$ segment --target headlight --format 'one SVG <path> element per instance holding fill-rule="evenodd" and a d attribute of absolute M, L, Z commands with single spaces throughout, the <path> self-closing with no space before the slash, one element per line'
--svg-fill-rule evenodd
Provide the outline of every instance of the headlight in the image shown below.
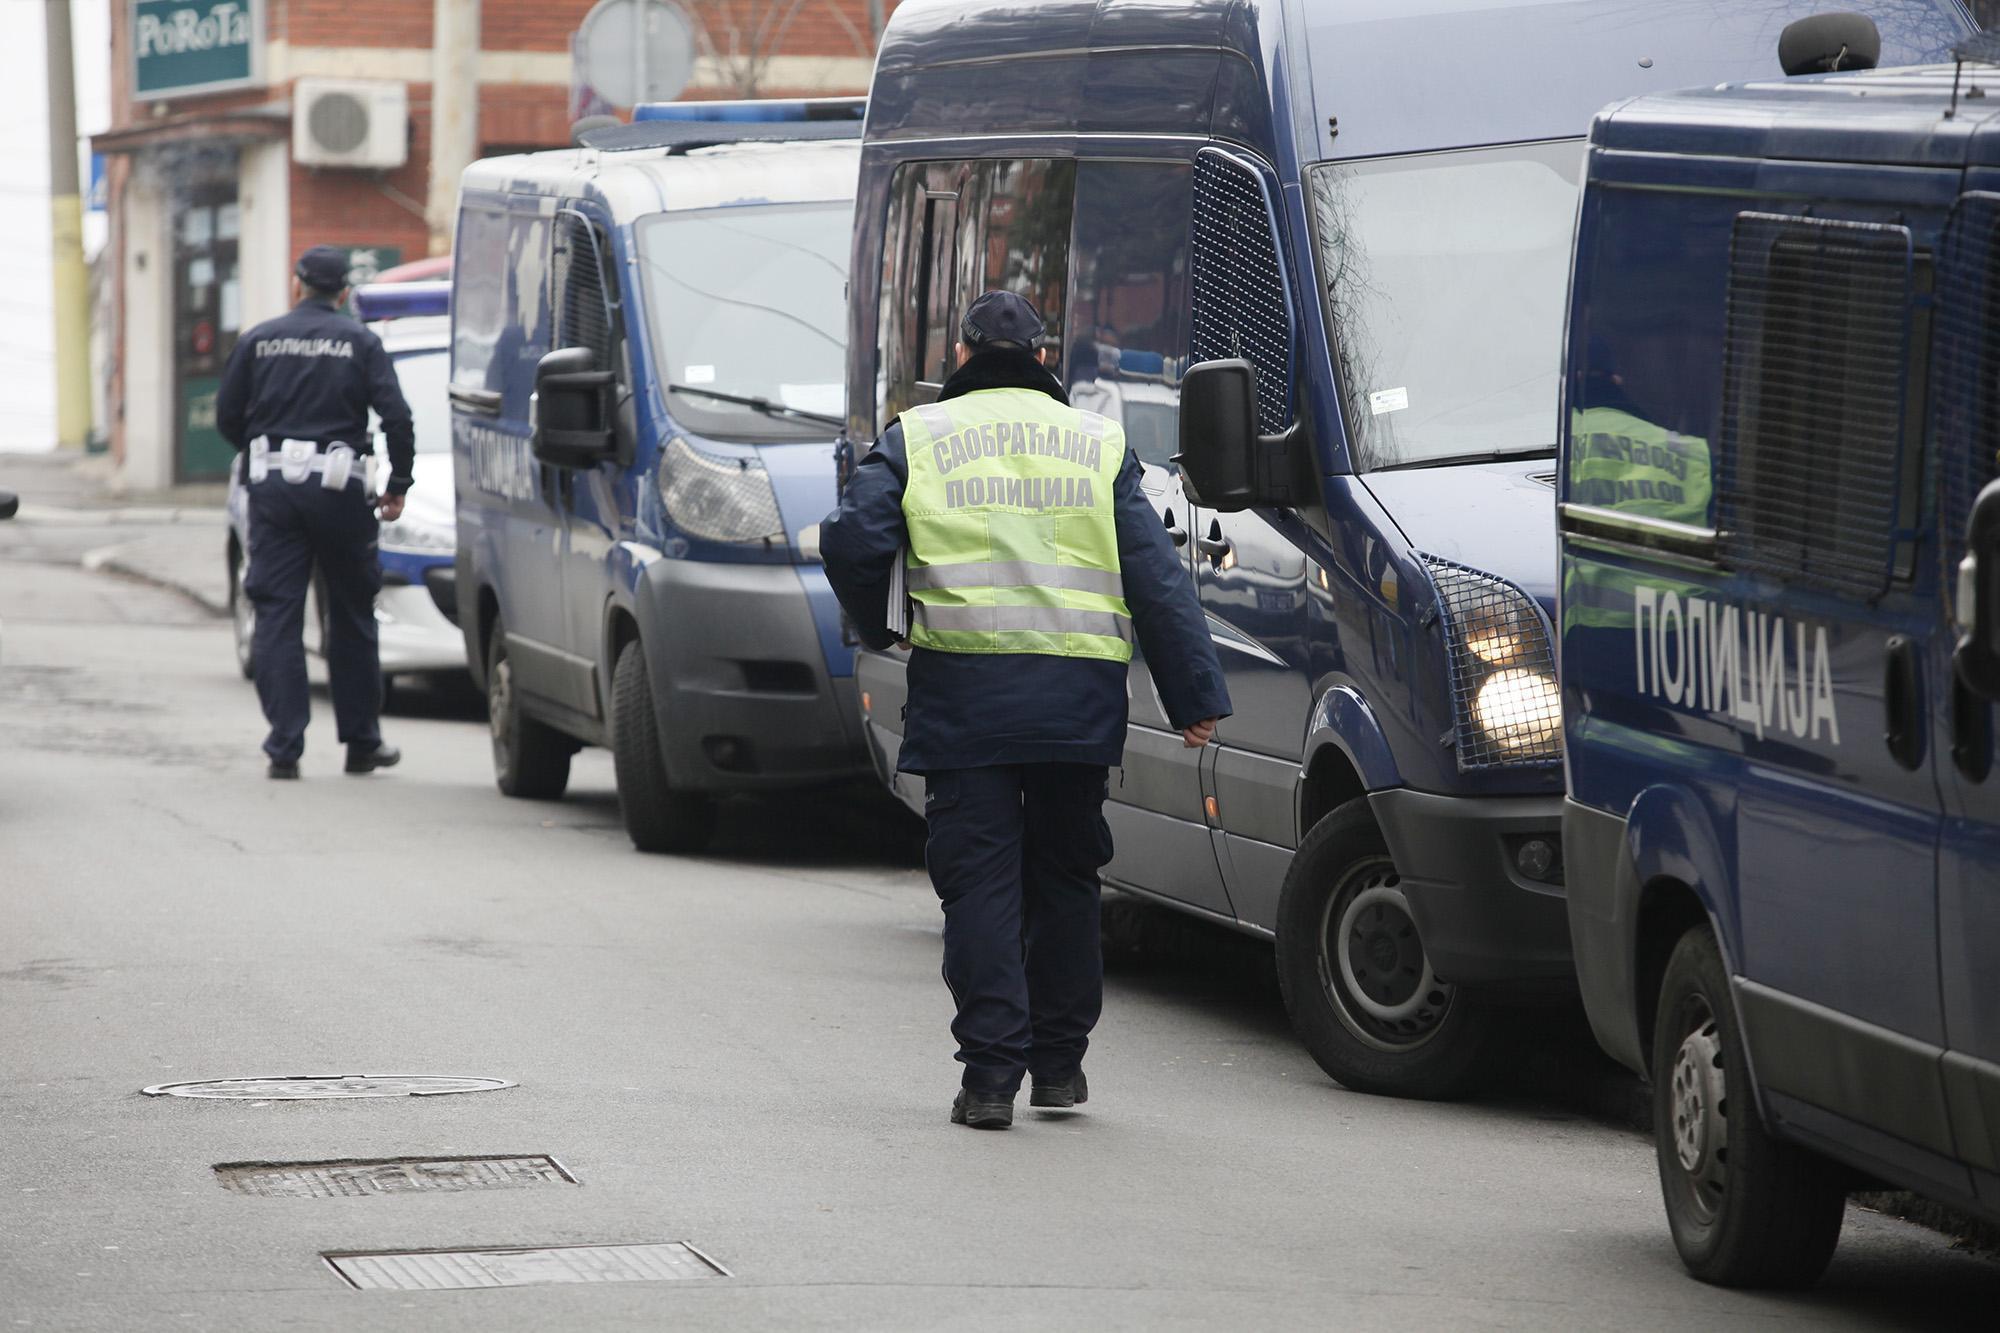
<path fill-rule="evenodd" d="M 699 453 L 684 439 L 676 436 L 666 447 L 658 471 L 659 492 L 674 523 L 691 536 L 720 542 L 741 543 L 762 541 L 784 545 L 786 538 L 770 479 L 762 463 L 754 459 L 716 458 Z"/>
<path fill-rule="evenodd" d="M 455 530 L 411 519 L 406 517 L 381 524 L 378 535 L 379 548 L 405 554 L 424 555 L 451 554 L 455 552 Z"/>
<path fill-rule="evenodd" d="M 1518 669 L 1499 671 L 1478 688 L 1474 703 L 1474 718 L 1481 732 L 1508 754 L 1534 752 L 1552 744 L 1559 733 L 1559 691 L 1553 676 L 1541 671 Z"/>
<path fill-rule="evenodd" d="M 1448 640 L 1460 770 L 1556 762 L 1561 756 L 1560 696 L 1547 626 L 1532 600 L 1517 587 L 1490 575 L 1447 561 L 1425 556 L 1439 595 Z"/>

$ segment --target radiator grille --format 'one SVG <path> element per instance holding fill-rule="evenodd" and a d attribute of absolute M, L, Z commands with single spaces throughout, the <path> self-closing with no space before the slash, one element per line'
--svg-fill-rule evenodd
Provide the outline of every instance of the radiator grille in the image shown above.
<path fill-rule="evenodd" d="M 1913 264 L 1910 234 L 1902 227 L 1747 213 L 1738 216 L 1732 238 L 1719 461 L 1718 515 L 1723 559 L 1734 568 L 1854 597 L 1873 598 L 1885 588 L 1895 538 Z"/>
<path fill-rule="evenodd" d="M 1255 369 L 1259 432 L 1266 434 L 1282 433 L 1292 419 L 1292 359 L 1289 306 L 1275 242 L 1274 224 L 1260 177 L 1238 158 L 1206 149 L 1196 159 L 1193 199 L 1191 358 L 1193 362 L 1237 358 L 1247 359 Z"/>

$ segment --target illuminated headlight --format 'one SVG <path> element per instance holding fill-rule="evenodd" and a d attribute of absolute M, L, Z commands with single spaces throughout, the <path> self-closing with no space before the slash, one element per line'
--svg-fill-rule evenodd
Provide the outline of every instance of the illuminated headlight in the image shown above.
<path fill-rule="evenodd" d="M 1560 695 L 1547 625 L 1532 600 L 1517 587 L 1491 575 L 1433 557 L 1425 557 L 1437 589 L 1448 641 L 1461 770 L 1556 762 L 1561 754 Z"/>
<path fill-rule="evenodd" d="M 381 524 L 378 535 L 378 544 L 381 549 L 404 554 L 421 555 L 453 554 L 455 549 L 455 533 L 454 529 L 404 518 Z"/>
<path fill-rule="evenodd" d="M 699 453 L 684 439 L 676 436 L 666 447 L 658 472 L 659 492 L 674 523 L 691 536 L 719 542 L 742 543 L 750 542 L 785 543 L 785 534 L 770 479 L 762 463 L 752 458 L 718 458 Z"/>
<path fill-rule="evenodd" d="M 1544 672 L 1520 669 L 1503 670 L 1488 678 L 1478 689 L 1474 701 L 1474 719 L 1481 733 L 1508 754 L 1535 753 L 1552 746 L 1560 732 L 1559 691 L 1553 676 Z"/>

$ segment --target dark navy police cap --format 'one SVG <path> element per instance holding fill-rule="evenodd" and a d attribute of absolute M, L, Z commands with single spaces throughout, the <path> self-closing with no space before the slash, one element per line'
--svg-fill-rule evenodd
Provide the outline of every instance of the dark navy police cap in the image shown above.
<path fill-rule="evenodd" d="M 1025 298 L 1010 291 L 992 290 L 982 294 L 971 303 L 961 323 L 961 340 L 971 349 L 1010 347 L 1026 350 L 1032 350 L 1045 331 L 1043 320 L 1032 304 Z"/>
<path fill-rule="evenodd" d="M 307 286 L 322 292 L 337 292 L 347 287 L 350 262 L 348 252 L 342 248 L 329 245 L 316 245 L 304 251 L 299 258 L 295 267 L 295 275 Z"/>

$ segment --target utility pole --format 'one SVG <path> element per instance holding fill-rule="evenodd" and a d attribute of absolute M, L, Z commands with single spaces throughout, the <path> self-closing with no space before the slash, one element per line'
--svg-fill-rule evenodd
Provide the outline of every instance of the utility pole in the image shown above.
<path fill-rule="evenodd" d="M 52 239 L 57 425 L 59 447 L 83 448 L 91 426 L 89 359 L 88 275 L 84 259 L 70 8 L 69 0 L 45 0 Z"/>
<path fill-rule="evenodd" d="M 478 156 L 478 68 L 481 43 L 481 0 L 435 0 L 433 42 L 430 163 L 426 214 L 430 254 L 439 255 L 450 252 L 457 192 L 462 171 Z"/>

